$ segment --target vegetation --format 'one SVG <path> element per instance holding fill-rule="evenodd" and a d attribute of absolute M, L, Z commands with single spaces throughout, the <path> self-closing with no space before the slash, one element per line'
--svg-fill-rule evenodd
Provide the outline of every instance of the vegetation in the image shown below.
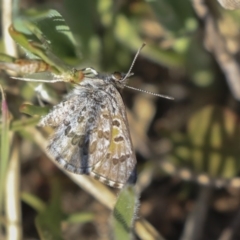
<path fill-rule="evenodd" d="M 239 151 L 240 130 L 239 125 L 240 76 L 239 67 L 239 42 L 240 12 L 223 9 L 217 1 L 181 1 L 171 0 L 149 1 L 78 1 L 70 0 L 57 3 L 53 1 L 20 2 L 2 1 L 2 28 L 0 64 L 1 108 L 0 190 L 0 239 L 25 239 L 29 238 L 52 239 L 222 239 L 228 230 L 230 239 L 238 234 L 240 172 Z M 62 169 L 58 169 L 46 151 L 46 142 L 52 129 L 40 129 L 36 126 L 41 116 L 47 113 L 51 107 L 57 104 L 79 79 L 71 70 L 93 67 L 100 72 L 127 72 L 137 51 L 145 41 L 146 45 L 135 62 L 133 69 L 134 75 L 127 84 L 136 88 L 160 94 L 166 94 L 176 99 L 172 101 L 139 91 L 124 89 L 122 94 L 127 110 L 130 129 L 138 162 L 137 166 L 139 175 L 136 186 L 127 186 L 120 190 L 112 189 L 87 176 L 72 174 Z M 51 72 L 63 76 L 63 82 L 51 83 L 37 83 L 42 79 L 53 81 Z M 38 73 L 29 71 L 30 65 L 34 62 L 51 71 Z M 33 81 L 27 83 L 10 77 L 22 76 Z M 6 15 L 7 7 L 11 9 L 11 15 Z"/>

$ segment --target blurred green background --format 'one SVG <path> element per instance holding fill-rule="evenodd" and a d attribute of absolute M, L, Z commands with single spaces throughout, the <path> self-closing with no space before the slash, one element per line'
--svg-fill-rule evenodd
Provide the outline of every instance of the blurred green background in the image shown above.
<path fill-rule="evenodd" d="M 217 239 L 223 236 L 227 227 L 231 226 L 231 238 L 223 239 L 238 239 L 239 233 L 237 221 L 239 205 L 240 139 L 239 117 L 240 111 L 240 74 L 239 70 L 240 24 L 240 10 L 231 11 L 225 10 L 215 0 L 197 1 L 156 0 L 142 1 L 106 0 L 102 1 L 92 0 L 88 1 L 70 0 L 60 1 L 48 0 L 28 1 L 13 1 L 12 11 L 16 26 L 20 29 L 23 21 L 38 22 L 38 16 L 50 9 L 55 9 L 61 14 L 70 28 L 69 32 L 73 37 L 58 38 L 51 30 L 52 26 L 43 21 L 39 24 L 51 51 L 66 64 L 78 68 L 93 67 L 100 72 L 112 72 L 116 71 L 127 72 L 137 51 L 143 43 L 147 44 L 141 52 L 133 68 L 134 76 L 130 78 L 129 85 L 141 89 L 174 97 L 173 101 L 136 91 L 124 89 L 122 94 L 127 110 L 130 129 L 137 157 L 139 178 L 137 184 L 140 194 L 140 203 L 138 215 L 148 220 L 165 239 Z M 37 209 L 46 204 L 43 208 L 56 213 L 50 220 L 60 226 L 64 234 L 64 239 L 110 239 L 108 231 L 109 211 L 97 201 L 86 191 L 79 188 L 66 176 L 57 169 L 42 151 L 27 127 L 36 125 L 39 118 L 31 117 L 21 112 L 31 111 L 26 102 L 39 106 L 38 95 L 35 90 L 37 83 L 26 83 L 9 78 L 7 73 L 1 71 L 0 83 L 5 91 L 9 110 L 12 116 L 10 128 L 16 134 L 11 144 L 11 151 L 16 144 L 19 149 L 19 158 L 21 165 L 20 190 L 29 194 L 41 205 L 34 204 L 28 195 L 22 195 L 21 207 L 24 239 L 38 238 L 37 228 L 45 214 L 37 214 Z M 44 105 L 50 107 L 59 102 L 71 88 L 70 84 L 58 83 L 43 85 L 49 99 L 43 99 Z M 186 233 L 189 221 L 193 221 L 199 228 L 191 237 L 187 238 Z M 72 217 L 78 211 L 81 218 L 63 224 L 60 220 Z M 33 58 L 18 47 L 18 58 Z M 4 47 L 4 38 L 0 38 L 0 51 L 9 54 Z M 197 208 L 199 204 L 205 209 L 202 220 Z M 136 233 L 136 239 L 145 239 Z M 44 132 L 46 139 L 51 130 Z M 4 16 L 3 4 L 0 13 Z M 32 221 L 37 217 L 36 224 Z"/>

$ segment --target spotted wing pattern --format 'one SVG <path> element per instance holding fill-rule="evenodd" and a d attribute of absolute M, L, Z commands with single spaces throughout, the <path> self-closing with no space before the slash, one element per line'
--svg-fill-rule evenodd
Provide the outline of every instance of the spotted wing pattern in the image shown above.
<path fill-rule="evenodd" d="M 135 179 L 135 168 L 136 160 L 131 141 L 125 109 L 121 96 L 115 87 L 111 84 L 107 84 L 103 81 L 99 81 L 104 85 L 96 87 L 93 83 L 86 80 L 82 84 L 75 89 L 68 95 L 64 101 L 59 104 L 46 116 L 41 121 L 39 126 L 52 126 L 56 128 L 52 137 L 50 138 L 48 148 L 50 154 L 63 166 L 69 171 L 80 174 L 89 174 L 108 185 L 113 187 L 120 188 L 128 181 L 132 183 Z"/>
<path fill-rule="evenodd" d="M 100 160 L 93 168 L 91 174 L 96 178 L 108 185 L 118 188 L 120 188 L 127 182 L 135 182 L 135 171 L 136 159 L 131 140 L 125 108 L 121 97 L 119 93 L 116 88 L 110 85 L 104 90 L 106 91 L 105 96 L 106 94 L 107 106 L 106 104 L 107 109 L 105 109 L 106 114 L 105 119 L 101 119 L 102 121 L 108 120 L 110 127 L 110 134 L 108 140 L 108 145 L 107 150 Z M 100 124 L 104 124 L 104 121 Z"/>

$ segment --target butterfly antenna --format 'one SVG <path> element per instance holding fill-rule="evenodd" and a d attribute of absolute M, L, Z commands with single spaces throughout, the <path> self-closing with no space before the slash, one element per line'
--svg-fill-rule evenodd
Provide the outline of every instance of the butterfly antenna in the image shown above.
<path fill-rule="evenodd" d="M 123 81 L 130 76 L 133 75 L 131 72 L 137 58 L 140 52 L 146 44 L 147 43 L 143 43 L 141 47 L 140 47 L 135 55 L 135 56 L 129 69 L 127 73 L 123 79 L 121 80 Z"/>
<path fill-rule="evenodd" d="M 159 94 L 144 90 L 136 88 L 126 85 L 124 86 L 130 89 L 134 90 L 148 94 L 159 97 L 171 100 L 174 100 L 174 98 L 166 95 Z M 147 43 L 143 43 L 141 47 L 138 50 L 135 56 L 129 69 L 129 70 L 125 76 L 123 80 L 124 80 L 130 76 L 134 74 L 132 73 L 131 72 L 131 71 L 140 52 L 146 44 Z"/>
<path fill-rule="evenodd" d="M 155 93 L 141 89 L 135 88 L 131 86 L 125 85 L 125 87 L 130 89 L 134 90 L 148 94 L 159 97 L 171 100 L 174 100 L 174 98 L 169 96 Z"/>

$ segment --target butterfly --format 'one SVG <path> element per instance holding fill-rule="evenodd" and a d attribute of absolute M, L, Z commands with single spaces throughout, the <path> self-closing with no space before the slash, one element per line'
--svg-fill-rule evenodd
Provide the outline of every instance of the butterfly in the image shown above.
<path fill-rule="evenodd" d="M 123 88 L 127 80 L 126 75 L 118 72 L 111 74 L 100 74 L 93 70 L 94 76 L 85 76 L 82 82 L 77 85 L 66 97 L 62 102 L 55 106 L 51 112 L 41 119 L 39 126 L 43 127 L 48 126 L 54 127 L 54 134 L 49 138 L 49 143 L 47 148 L 51 156 L 68 171 L 79 174 L 88 174 L 111 187 L 122 188 L 126 182 L 134 183 L 136 180 L 136 174 L 135 170 L 136 162 L 136 158 L 130 134 L 124 103 L 118 89 Z"/>

